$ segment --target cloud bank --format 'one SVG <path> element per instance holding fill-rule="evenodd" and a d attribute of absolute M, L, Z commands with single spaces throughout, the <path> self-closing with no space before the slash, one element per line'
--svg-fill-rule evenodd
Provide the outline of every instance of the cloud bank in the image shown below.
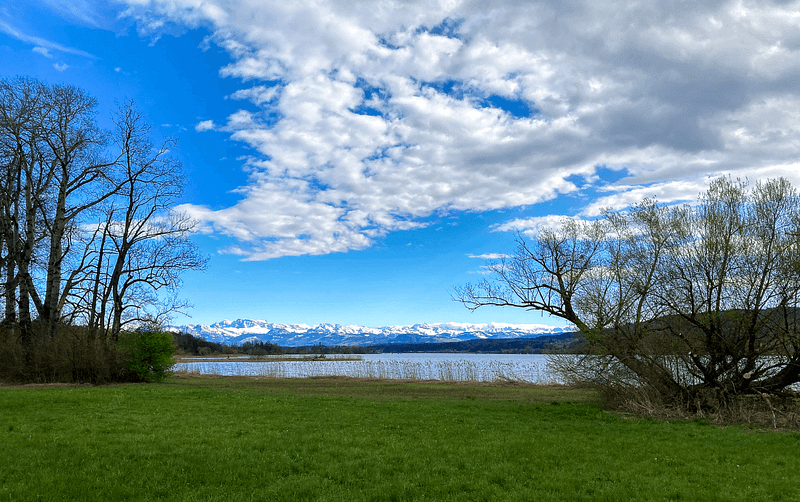
<path fill-rule="evenodd" d="M 536 204 L 590 186 L 604 193 L 581 210 L 581 216 L 597 215 L 602 207 L 620 207 L 654 194 L 664 201 L 693 199 L 712 177 L 724 174 L 755 179 L 782 175 L 800 185 L 796 161 L 800 149 L 800 4 L 789 2 L 603 2 L 461 1 L 419 2 L 211 0 L 128 0 L 125 15 L 136 20 L 139 31 L 157 39 L 164 26 L 203 27 L 211 31 L 208 41 L 226 49 L 232 62 L 219 70 L 220 77 L 238 79 L 242 87 L 227 99 L 241 100 L 242 108 L 228 117 L 210 117 L 196 126 L 207 134 L 226 134 L 254 149 L 246 167 L 251 176 L 236 205 L 218 210 L 192 204 L 181 208 L 205 223 L 207 230 L 236 238 L 239 244 L 226 250 L 252 260 L 363 249 L 388 232 L 421 227 L 428 215 L 456 211 L 483 211 Z M 597 175 L 599 167 L 624 172 L 623 179 L 608 185 Z M 518 219 L 506 227 L 524 231 L 524 221 Z"/>

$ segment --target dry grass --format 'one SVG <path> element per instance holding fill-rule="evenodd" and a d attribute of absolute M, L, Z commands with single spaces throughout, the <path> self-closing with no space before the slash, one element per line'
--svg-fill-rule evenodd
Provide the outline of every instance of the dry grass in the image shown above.
<path fill-rule="evenodd" d="M 359 361 L 363 360 L 362 356 L 349 354 L 326 354 L 321 356 L 312 354 L 285 355 L 281 354 L 277 355 L 248 356 L 236 355 L 198 356 L 176 355 L 173 359 L 175 363 L 212 362 L 235 362 L 239 363 L 256 362 L 322 361 Z"/>
<path fill-rule="evenodd" d="M 600 401 L 600 393 L 595 389 L 556 385 L 543 385 L 513 381 L 479 382 L 472 381 L 406 380 L 371 378 L 358 378 L 337 376 L 301 378 L 268 378 L 257 376 L 234 376 L 202 375 L 186 373 L 176 373 L 167 382 L 182 386 L 210 387 L 221 389 L 248 389 L 269 394 L 292 395 L 301 395 L 309 397 L 337 397 L 360 398 L 382 401 L 389 400 L 439 399 L 500 401 L 509 400 L 525 403 L 547 403 L 568 401 L 574 403 L 598 405 Z"/>
<path fill-rule="evenodd" d="M 702 420 L 719 426 L 747 424 L 751 426 L 776 430 L 800 430 L 800 392 L 789 392 L 779 395 L 758 394 L 738 396 L 727 402 L 723 402 L 712 405 L 698 402 L 687 402 L 669 406 L 665 405 L 656 393 L 650 389 L 639 387 L 625 387 L 619 388 L 610 387 L 602 389 L 603 406 L 608 409 L 641 417 L 647 417 L 659 420 Z"/>

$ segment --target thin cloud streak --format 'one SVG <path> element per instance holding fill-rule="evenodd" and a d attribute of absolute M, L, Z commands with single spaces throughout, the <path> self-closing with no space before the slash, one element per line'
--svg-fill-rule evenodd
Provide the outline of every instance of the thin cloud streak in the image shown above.
<path fill-rule="evenodd" d="M 51 9 L 72 19 L 77 20 L 85 25 L 98 28 L 104 24 L 99 20 L 101 16 L 99 16 L 95 10 L 96 4 L 94 1 L 84 0 L 42 0 L 44 4 L 48 5 Z"/>
<path fill-rule="evenodd" d="M 23 42 L 36 46 L 33 50 L 40 49 L 36 51 L 47 56 L 42 50 L 48 51 L 52 50 L 92 59 L 96 59 L 96 56 L 84 51 L 59 44 L 40 37 L 29 35 L 24 33 L 2 20 L 0 20 L 0 31 Z"/>

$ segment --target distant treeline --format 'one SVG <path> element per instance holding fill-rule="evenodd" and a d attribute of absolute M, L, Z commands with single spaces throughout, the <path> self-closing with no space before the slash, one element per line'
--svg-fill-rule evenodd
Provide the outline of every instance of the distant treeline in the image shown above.
<path fill-rule="evenodd" d="M 300 347 L 284 347 L 267 342 L 248 342 L 239 346 L 233 346 L 210 342 L 186 333 L 174 333 L 177 348 L 186 354 L 201 355 L 224 354 L 247 354 L 251 355 L 290 354 L 352 354 L 421 352 L 436 353 L 491 353 L 514 354 L 537 354 L 554 352 L 573 353 L 583 353 L 583 342 L 576 333 L 568 333 L 530 338 L 500 339 L 481 339 L 453 342 L 431 343 L 405 343 L 364 346 L 329 346 L 320 344 Z"/>
<path fill-rule="evenodd" d="M 582 341 L 577 337 L 577 333 L 564 333 L 566 334 L 544 336 L 533 338 L 496 339 L 478 339 L 454 342 L 430 343 L 395 344 L 376 345 L 370 347 L 379 353 L 385 352 L 400 353 L 417 352 L 440 353 L 474 353 L 537 354 L 553 352 L 582 352 Z"/>
<path fill-rule="evenodd" d="M 375 353 L 376 351 L 369 347 L 349 346 L 328 346 L 320 344 L 300 347 L 285 347 L 268 342 L 247 342 L 239 346 L 227 345 L 208 341 L 187 333 L 172 333 L 179 352 L 189 355 L 239 354 L 258 355 L 303 354 L 352 354 Z"/>

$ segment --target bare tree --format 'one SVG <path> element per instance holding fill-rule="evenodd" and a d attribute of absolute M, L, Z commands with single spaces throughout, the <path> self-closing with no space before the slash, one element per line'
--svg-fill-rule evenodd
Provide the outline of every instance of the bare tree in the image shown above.
<path fill-rule="evenodd" d="M 3 218 L 0 227 L 6 251 L 2 262 L 5 269 L 5 321 L 13 323 L 18 321 L 22 329 L 23 343 L 29 344 L 27 328 L 31 323 L 30 298 L 40 308 L 41 302 L 34 286 L 30 271 L 39 244 L 47 237 L 42 227 L 42 218 L 48 199 L 48 192 L 53 177 L 52 158 L 48 153 L 44 137 L 46 133 L 42 116 L 48 114 L 50 103 L 48 88 L 36 80 L 23 78 L 12 81 L 1 81 L 0 87 L 0 156 L 4 169 L 0 191 L 0 204 Z"/>
<path fill-rule="evenodd" d="M 490 265 L 495 278 L 457 289 L 458 299 L 471 309 L 487 305 L 510 306 L 545 312 L 573 323 L 586 338 L 593 355 L 581 358 L 571 369 L 576 375 L 609 383 L 610 379 L 653 388 L 668 402 L 719 402 L 739 394 L 780 391 L 800 380 L 800 217 L 800 199 L 791 184 L 782 178 L 757 184 L 751 191 L 745 182 L 717 179 L 694 206 L 665 207 L 649 199 L 623 213 L 606 212 L 603 219 L 592 222 L 567 221 L 560 229 L 543 230 L 529 243 L 520 236 L 516 253 L 510 258 Z"/>
<path fill-rule="evenodd" d="M 116 338 L 124 325 L 131 322 L 148 321 L 188 306 L 177 299 L 175 292 L 180 284 L 181 271 L 203 269 L 205 262 L 189 239 L 196 222 L 170 209 L 181 195 L 184 183 L 180 163 L 168 155 L 176 146 L 176 139 L 168 138 L 156 149 L 149 138 L 151 129 L 130 102 L 119 110 L 115 117 L 114 142 L 121 153 L 118 164 L 120 189 L 112 204 L 107 209 L 101 239 L 96 253 L 97 261 L 92 305 L 100 305 L 100 313 L 92 318 L 92 322 L 98 322 L 101 330 L 108 328 L 112 336 Z M 100 290 L 101 274 L 106 281 Z M 166 295 L 158 295 L 159 290 L 168 290 Z"/>
<path fill-rule="evenodd" d="M 187 306 L 176 297 L 181 271 L 203 268 L 205 262 L 189 239 L 195 223 L 171 210 L 182 193 L 183 182 L 180 164 L 169 154 L 176 146 L 175 138 L 168 138 L 156 149 L 149 138 L 152 131 L 130 102 L 114 115 L 115 128 L 111 135 L 99 129 L 95 123 L 97 100 L 73 86 L 49 86 L 33 79 L 0 80 L 0 167 L 0 270 L 3 278 L 4 322 L 22 327 L 25 346 L 25 327 L 31 325 L 31 302 L 39 320 L 48 325 L 51 336 L 61 322 L 85 323 L 100 333 L 116 336 L 126 323 L 142 320 L 150 321 Z"/>
<path fill-rule="evenodd" d="M 54 86 L 50 92 L 51 109 L 45 120 L 45 141 L 53 160 L 53 190 L 54 206 L 52 210 L 44 213 L 44 219 L 49 237 L 48 263 L 44 297 L 39 316 L 53 326 L 61 319 L 60 306 L 63 302 L 62 265 L 64 258 L 69 251 L 69 241 L 67 233 L 88 210 L 100 204 L 119 190 L 119 185 L 114 183 L 107 173 L 116 164 L 116 160 L 104 158 L 102 150 L 107 140 L 106 135 L 95 124 L 96 100 L 80 89 L 70 86 Z"/>

